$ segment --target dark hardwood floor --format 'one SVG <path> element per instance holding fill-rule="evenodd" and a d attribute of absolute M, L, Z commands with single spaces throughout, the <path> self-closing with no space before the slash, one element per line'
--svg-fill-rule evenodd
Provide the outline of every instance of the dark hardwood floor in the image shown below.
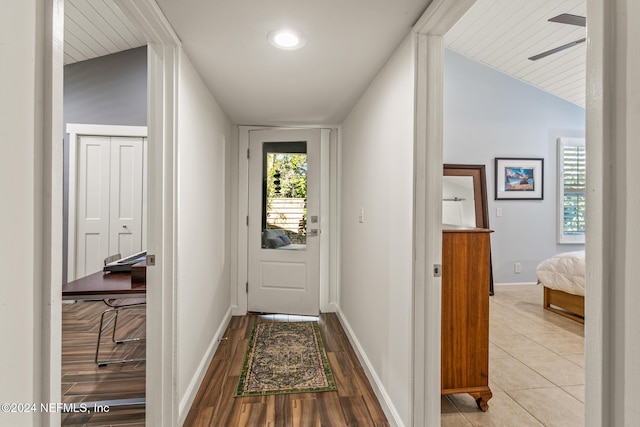
<path fill-rule="evenodd" d="M 332 427 L 355 426 L 389 426 L 383 411 L 349 342 L 335 313 L 320 315 L 319 325 L 338 391 L 315 393 L 290 394 L 233 398 L 234 392 L 237 385 L 253 324 L 261 322 L 299 320 L 299 316 L 252 315 L 233 317 L 210 365 L 184 425 L 189 426 L 212 426 L 216 427 L 255 426 L 275 427 L 286 426 L 328 426 Z"/>
<path fill-rule="evenodd" d="M 252 315 L 233 317 L 210 365 L 184 426 L 211 426 L 215 427 L 260 426 L 278 427 L 283 426 L 385 426 L 389 425 L 361 366 L 335 314 L 322 314 L 318 322 L 338 391 L 328 392 L 233 398 L 253 325 L 260 322 L 300 320 L 299 316 Z M 107 307 L 100 301 L 63 305 L 63 321 L 62 388 L 63 402 L 87 402 L 140 397 L 145 396 L 145 362 L 127 363 L 98 368 L 93 361 L 100 315 Z M 144 407 L 116 408 L 106 413 L 69 413 L 62 416 L 63 426 L 144 426 L 145 416 Z M 144 353 L 144 342 L 117 346 L 111 343 L 109 334 L 103 337 L 101 354 L 108 357 L 139 356 Z M 144 309 L 121 313 L 118 334 L 144 334 Z"/>
<path fill-rule="evenodd" d="M 62 403 L 79 403 L 145 397 L 145 362 L 137 362 L 109 365 L 98 368 L 94 361 L 100 316 L 107 306 L 101 301 L 71 303 L 62 305 Z M 131 407 L 110 407 L 107 413 L 63 413 L 62 418 L 62 426 L 144 426 L 145 418 L 145 406 L 133 406 Z M 144 356 L 145 341 L 118 345 L 111 343 L 110 329 L 106 329 L 101 342 L 101 358 L 139 358 Z M 118 337 L 129 336 L 145 336 L 145 312 L 143 308 L 122 311 L 118 323 Z"/>

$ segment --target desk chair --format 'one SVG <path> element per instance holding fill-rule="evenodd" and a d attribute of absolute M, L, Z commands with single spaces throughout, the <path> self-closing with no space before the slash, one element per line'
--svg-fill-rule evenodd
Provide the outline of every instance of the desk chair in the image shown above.
<path fill-rule="evenodd" d="M 146 298 L 127 298 L 125 299 L 104 299 L 103 301 L 109 308 L 102 313 L 101 317 L 95 355 L 95 362 L 100 368 L 109 364 L 144 361 L 146 358 L 136 358 L 99 360 L 99 353 L 102 334 L 105 329 L 113 322 L 112 342 L 116 344 L 120 344 L 145 340 L 145 337 L 140 337 L 116 339 L 117 323 L 119 312 L 125 310 L 146 306 Z M 116 254 L 106 258 L 103 263 L 106 264 L 121 258 L 121 254 Z M 109 313 L 113 313 L 113 315 L 105 324 L 105 316 Z"/>

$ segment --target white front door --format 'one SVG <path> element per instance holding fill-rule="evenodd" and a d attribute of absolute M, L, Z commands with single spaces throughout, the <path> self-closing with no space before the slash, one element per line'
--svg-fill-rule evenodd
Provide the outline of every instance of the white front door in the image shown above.
<path fill-rule="evenodd" d="M 143 183 L 144 169 L 143 148 L 145 137 L 118 137 L 82 135 L 78 138 L 77 218 L 75 279 L 102 270 L 105 257 L 119 253 L 124 257 L 142 250 L 143 202 Z"/>
<path fill-rule="evenodd" d="M 248 290 L 248 311 L 259 312 L 319 315 L 320 211 L 320 151 L 321 131 L 317 129 L 298 130 L 251 130 L 249 140 L 250 153 L 249 160 Z"/>

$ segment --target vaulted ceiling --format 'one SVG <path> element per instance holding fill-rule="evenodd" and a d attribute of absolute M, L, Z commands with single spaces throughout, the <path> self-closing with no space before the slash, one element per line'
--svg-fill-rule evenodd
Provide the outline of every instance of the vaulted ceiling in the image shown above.
<path fill-rule="evenodd" d="M 426 8 L 431 0 L 324 0 L 320 2 L 302 2 L 298 0 L 246 1 L 219 0 L 156 0 L 180 38 L 187 53 L 212 93 L 233 122 L 240 124 L 339 124 Z M 585 28 L 549 22 L 549 18 L 564 12 L 585 16 L 585 0 L 479 0 L 445 38 L 446 45 L 453 50 L 584 107 L 586 47 L 584 43 L 537 61 L 527 60 L 530 56 L 584 37 Z M 111 0 L 65 0 L 65 63 L 72 63 L 144 45 L 144 38 Z M 282 27 L 290 27 L 305 34 L 308 42 L 303 49 L 292 51 L 277 50 L 267 42 L 267 33 Z"/>
<path fill-rule="evenodd" d="M 65 10 L 64 37 L 65 44 L 64 49 L 64 61 L 65 65 L 98 57 L 142 46 L 146 44 L 144 35 L 134 26 L 130 22 L 112 0 L 101 1 L 97 0 L 66 0 L 64 6 Z"/>
<path fill-rule="evenodd" d="M 545 51 L 558 47 L 585 37 L 585 27 L 549 22 L 549 18 L 565 13 L 582 16 L 586 16 L 586 0 L 478 0 L 445 37 L 445 43 L 450 49 L 526 82 L 566 100 L 583 107 L 585 103 L 586 71 L 586 43 L 582 43 L 533 62 L 527 58 Z"/>

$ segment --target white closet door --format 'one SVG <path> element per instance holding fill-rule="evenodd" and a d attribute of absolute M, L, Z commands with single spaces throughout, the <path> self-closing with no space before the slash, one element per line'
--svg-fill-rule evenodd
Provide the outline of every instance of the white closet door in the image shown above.
<path fill-rule="evenodd" d="M 123 257 L 142 250 L 142 217 L 143 195 L 143 138 L 111 137 L 110 200 L 109 248 L 110 254 L 120 253 Z"/>
<path fill-rule="evenodd" d="M 76 252 L 76 279 L 101 270 L 106 257 L 118 253 L 124 257 L 142 250 L 143 217 L 144 137 L 124 137 L 90 136 L 79 136 L 78 151 L 78 181 Z"/>
<path fill-rule="evenodd" d="M 82 136 L 79 141 L 78 160 L 77 236 L 76 247 L 76 278 L 83 277 L 102 269 L 104 257 L 108 256 L 109 246 L 110 154 L 110 138 L 99 136 Z"/>

